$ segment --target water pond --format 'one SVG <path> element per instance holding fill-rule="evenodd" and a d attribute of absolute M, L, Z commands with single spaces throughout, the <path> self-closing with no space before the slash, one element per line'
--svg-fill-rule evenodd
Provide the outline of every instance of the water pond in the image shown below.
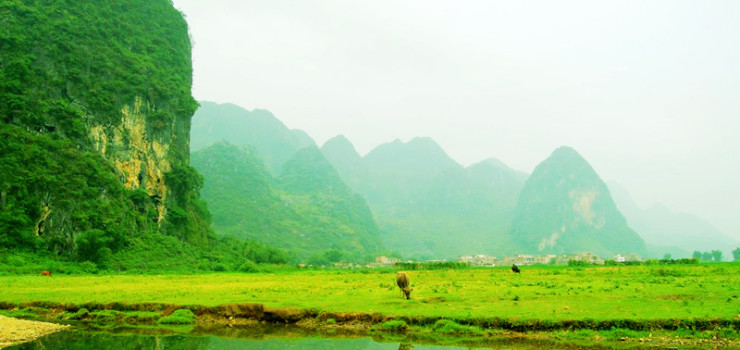
<path fill-rule="evenodd" d="M 469 344 L 441 345 L 406 339 L 392 340 L 377 340 L 370 337 L 350 336 L 301 335 L 288 332 L 253 333 L 211 334 L 137 334 L 133 331 L 117 332 L 106 332 L 71 329 L 46 336 L 32 342 L 5 348 L 9 350 L 74 350 L 78 349 L 115 350 L 143 349 L 164 350 L 255 349 L 270 350 L 331 349 L 366 350 L 446 350 L 469 349 L 510 349 L 514 350 L 533 349 L 603 349 L 612 347 L 568 345 L 507 339 L 493 340 L 484 344 Z"/>

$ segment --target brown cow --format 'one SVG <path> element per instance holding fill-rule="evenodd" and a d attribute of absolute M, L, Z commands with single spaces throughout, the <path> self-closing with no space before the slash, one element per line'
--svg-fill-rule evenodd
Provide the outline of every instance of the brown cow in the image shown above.
<path fill-rule="evenodd" d="M 409 280 L 408 275 L 404 272 L 398 272 L 396 276 L 397 280 L 397 284 L 403 293 L 406 299 L 410 299 L 410 294 L 412 290 L 413 292 L 413 288 L 409 286 Z"/>
<path fill-rule="evenodd" d="M 41 275 L 44 276 L 49 276 L 51 278 L 53 277 L 51 272 L 47 270 L 45 270 L 41 272 Z"/>

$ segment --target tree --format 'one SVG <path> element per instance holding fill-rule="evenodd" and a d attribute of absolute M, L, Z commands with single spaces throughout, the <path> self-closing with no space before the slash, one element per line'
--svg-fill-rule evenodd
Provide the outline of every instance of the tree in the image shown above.
<path fill-rule="evenodd" d="M 664 253 L 663 259 L 666 260 L 670 260 L 672 259 L 672 255 L 667 253 L 665 255 Z"/>
<path fill-rule="evenodd" d="M 695 252 L 694 250 L 692 257 L 698 260 L 702 260 L 702 253 L 700 251 L 696 250 Z"/>
<path fill-rule="evenodd" d="M 722 260 L 722 251 L 720 250 L 712 250 L 711 255 L 712 253 L 713 261 L 717 262 L 721 262 Z"/>
<path fill-rule="evenodd" d="M 702 261 L 703 261 L 707 262 L 712 261 L 713 256 L 711 252 L 707 251 L 706 251 L 702 253 Z"/>
<path fill-rule="evenodd" d="M 734 261 L 740 261 L 740 247 L 738 247 L 738 248 L 732 251 Z"/>
<path fill-rule="evenodd" d="M 337 249 L 332 248 L 332 249 L 325 251 L 324 256 L 329 262 L 337 262 L 341 261 L 344 255 L 345 254 L 341 251 Z"/>

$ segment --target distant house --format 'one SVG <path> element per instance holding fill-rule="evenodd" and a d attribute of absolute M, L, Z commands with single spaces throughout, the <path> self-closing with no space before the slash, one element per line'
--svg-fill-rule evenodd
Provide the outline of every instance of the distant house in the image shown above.
<path fill-rule="evenodd" d="M 618 263 L 633 262 L 641 262 L 644 260 L 638 255 L 634 254 L 620 255 L 622 254 L 617 254 L 613 256 L 614 261 Z"/>
<path fill-rule="evenodd" d="M 376 265 L 385 266 L 390 266 L 394 265 L 399 262 L 401 262 L 401 259 L 395 258 L 391 258 L 384 256 L 379 256 L 375 258 L 375 261 Z"/>
<path fill-rule="evenodd" d="M 580 261 L 584 261 L 590 264 L 595 264 L 602 265 L 605 263 L 603 259 L 596 255 L 590 252 L 583 252 L 585 253 L 580 253 L 574 256 L 573 259 L 574 260 Z"/>
<path fill-rule="evenodd" d="M 557 256 L 553 254 L 549 254 L 551 255 L 536 256 L 534 260 L 534 263 L 537 264 L 550 264 L 553 260 L 557 258 Z"/>
<path fill-rule="evenodd" d="M 505 257 L 503 261 L 503 265 L 511 265 L 513 264 L 525 266 L 523 265 L 532 265 L 536 262 L 535 256 L 531 255 L 524 254 L 520 254 L 512 257 L 510 256 Z"/>
<path fill-rule="evenodd" d="M 498 260 L 495 256 L 491 256 L 481 254 L 477 255 L 462 256 L 457 260 L 459 261 L 468 263 L 472 266 L 495 266 Z"/>

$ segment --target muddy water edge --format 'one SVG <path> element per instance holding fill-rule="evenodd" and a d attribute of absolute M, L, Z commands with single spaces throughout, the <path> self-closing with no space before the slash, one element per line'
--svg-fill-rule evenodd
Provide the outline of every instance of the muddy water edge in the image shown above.
<path fill-rule="evenodd" d="M 22 304 L 0 303 L 0 313 L 8 316 L 47 321 L 72 325 L 77 338 L 85 337 L 81 334 L 136 334 L 147 337 L 175 336 L 182 337 L 213 337 L 231 339 L 262 339 L 266 337 L 296 339 L 300 338 L 315 339 L 335 338 L 339 339 L 372 338 L 373 342 L 405 344 L 491 348 L 506 347 L 521 349 L 538 348 L 625 348 L 665 346 L 686 346 L 698 348 L 740 347 L 740 342 L 734 335 L 740 327 L 740 320 L 699 319 L 689 320 L 653 320 L 641 322 L 633 320 L 525 321 L 515 321 L 495 318 L 457 320 L 423 317 L 395 317 L 378 314 L 327 312 L 270 308 L 257 304 L 235 304 L 212 307 L 159 304 L 84 304 L 80 305 L 35 302 Z"/>

